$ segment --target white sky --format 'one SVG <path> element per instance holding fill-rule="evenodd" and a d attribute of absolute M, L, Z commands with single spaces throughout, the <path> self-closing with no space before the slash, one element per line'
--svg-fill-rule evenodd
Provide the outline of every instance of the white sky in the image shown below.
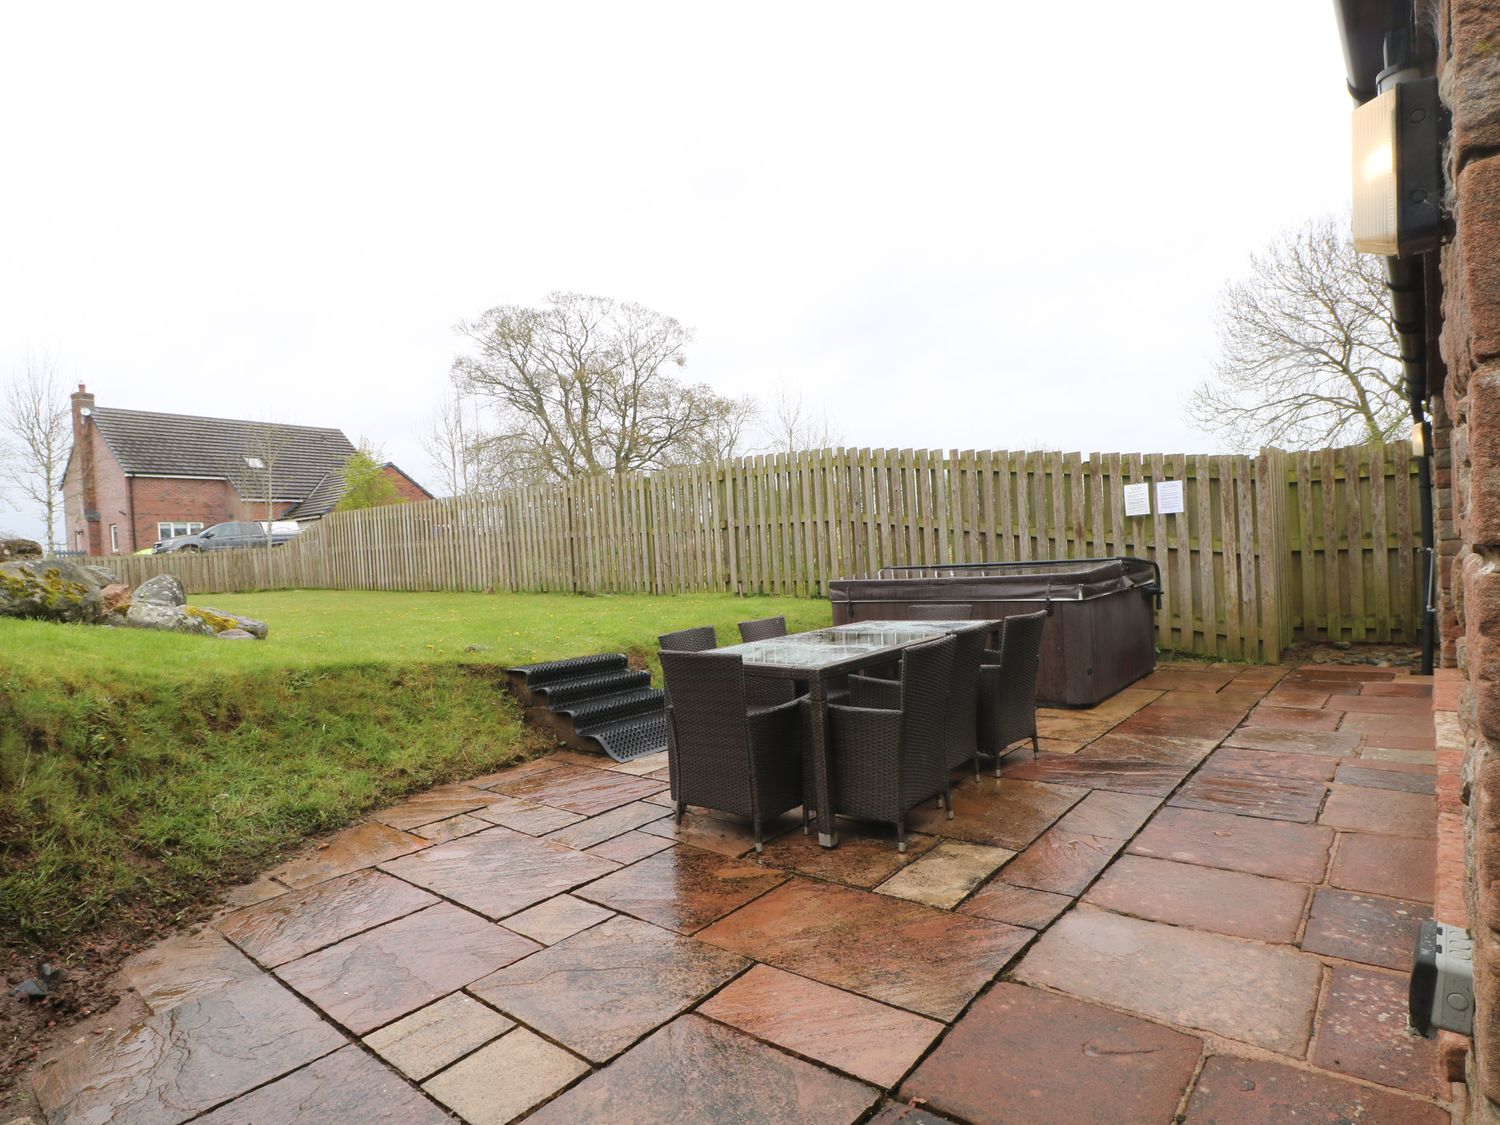
<path fill-rule="evenodd" d="M 102 405 L 330 425 L 370 439 L 420 480 L 431 475 L 416 439 L 445 389 L 457 321 L 500 303 L 538 303 L 555 287 L 638 300 L 695 329 L 686 375 L 733 394 L 795 388 L 854 445 L 1176 451 L 1209 447 L 1182 419 L 1187 394 L 1213 362 L 1216 294 L 1278 231 L 1347 203 L 1349 107 L 1331 4 L 1306 0 L 1065 4 L 931 3 L 667 4 L 30 4 L 0 8 L 0 379 L 19 376 L 28 353 L 51 355 L 67 382 L 86 381 Z M 0 510 L 0 525 L 36 531 L 37 521 Z"/>

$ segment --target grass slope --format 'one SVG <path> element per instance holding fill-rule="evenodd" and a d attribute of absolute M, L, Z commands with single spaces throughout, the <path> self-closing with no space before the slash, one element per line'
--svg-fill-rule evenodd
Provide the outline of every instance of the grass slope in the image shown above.
<path fill-rule="evenodd" d="M 295 591 L 205 597 L 194 601 L 269 621 L 270 640 L 251 643 L 0 619 L 0 939 L 55 948 L 89 931 L 131 918 L 154 923 L 202 900 L 218 881 L 251 875 L 308 834 L 332 829 L 413 789 L 488 771 L 527 752 L 518 713 L 503 691 L 503 666 L 596 651 L 629 651 L 653 660 L 657 633 L 712 622 L 728 642 L 738 619 L 784 613 L 794 631 L 828 623 L 828 603 L 709 595 L 660 598 Z"/>

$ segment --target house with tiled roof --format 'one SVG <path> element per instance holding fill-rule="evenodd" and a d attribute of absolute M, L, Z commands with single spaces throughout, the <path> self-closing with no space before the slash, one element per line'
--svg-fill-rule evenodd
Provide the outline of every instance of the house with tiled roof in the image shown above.
<path fill-rule="evenodd" d="M 161 413 L 99 406 L 83 384 L 71 397 L 74 446 L 63 478 L 67 547 L 91 555 L 128 554 L 159 541 L 232 520 L 265 519 L 269 510 L 277 520 L 316 521 L 334 508 L 345 489 L 341 469 L 356 448 L 340 429 Z M 383 469 L 405 500 L 432 499 L 430 492 L 389 462 Z"/>

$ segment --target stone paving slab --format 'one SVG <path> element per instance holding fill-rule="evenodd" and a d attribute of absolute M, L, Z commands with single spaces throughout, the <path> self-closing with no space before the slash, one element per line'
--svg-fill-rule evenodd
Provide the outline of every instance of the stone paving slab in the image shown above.
<path fill-rule="evenodd" d="M 565 764 L 539 774 L 512 781 L 502 781 L 493 786 L 494 790 L 529 803 L 547 805 L 584 816 L 592 816 L 662 791 L 665 787 L 661 782 L 645 777 L 636 777 L 612 771 Z"/>
<path fill-rule="evenodd" d="M 734 859 L 696 849 L 679 847 L 657 854 L 579 888 L 575 893 L 579 897 L 679 933 L 692 934 L 785 881 L 787 875 L 749 860 Z"/>
<path fill-rule="evenodd" d="M 1067 895 L 1078 895 L 1101 872 L 1124 844 L 1123 840 L 1070 831 L 1058 825 L 1048 831 L 1007 867 L 1005 877 L 1008 882 L 1038 890 Z"/>
<path fill-rule="evenodd" d="M 1409 970 L 1421 920 L 1430 915 L 1430 908 L 1425 904 L 1360 894 L 1342 890 L 1320 889 L 1315 894 L 1301 946 L 1306 951 L 1398 970 Z"/>
<path fill-rule="evenodd" d="M 1450 1113 L 1430 1103 L 1279 1063 L 1217 1054 L 1204 1064 L 1182 1125 L 1281 1125 L 1288 1122 L 1325 1125 L 1450 1125 Z"/>
<path fill-rule="evenodd" d="M 839 846 L 832 849 L 821 847 L 816 836 L 793 830 L 768 843 L 760 859 L 762 863 L 807 876 L 867 889 L 877 886 L 938 844 L 938 836 L 908 832 L 906 853 L 897 851 L 892 827 L 839 819 Z"/>
<path fill-rule="evenodd" d="M 1436 838 L 1436 801 L 1435 796 L 1336 783 L 1330 787 L 1329 796 L 1318 822 L 1341 830 L 1431 839 Z"/>
<path fill-rule="evenodd" d="M 1317 820 L 1328 788 L 1320 782 L 1270 777 L 1244 777 L 1220 773 L 1201 773 L 1186 782 L 1168 802 L 1172 807 L 1191 808 L 1268 819 L 1307 823 Z"/>
<path fill-rule="evenodd" d="M 1064 910 L 1072 905 L 1073 899 L 1065 895 L 1009 884 L 1002 877 L 994 880 L 984 886 L 959 907 L 960 912 L 1012 925 L 1038 930 L 1045 928 Z"/>
<path fill-rule="evenodd" d="M 986 775 L 976 779 L 971 775 L 952 788 L 954 818 L 950 820 L 933 802 L 912 811 L 908 818 L 909 830 L 1019 851 L 1026 847 L 1061 815 L 1088 794 L 1086 789 L 1068 785 L 1043 784 L 1039 781 L 1013 779 L 1007 767 L 1005 780 Z M 1073 762 L 1072 756 L 1056 759 L 1063 762 Z"/>
<path fill-rule="evenodd" d="M 1182 1026 L 1197 1028 L 1288 1055 L 1301 1055 L 1311 1033 L 1321 976 L 1317 959 L 1271 946 L 1120 916 L 1082 903 L 1053 924 L 1022 960 L 1015 973 L 1018 979 Z"/>
<path fill-rule="evenodd" d="M 129 958 L 122 968 L 122 977 L 153 1012 L 162 1012 L 181 1003 L 219 990 L 227 985 L 256 978 L 261 974 L 256 966 L 230 942 L 210 927 L 194 933 L 176 935 Z"/>
<path fill-rule="evenodd" d="M 894 1086 L 944 1028 L 944 1024 L 764 965 L 757 965 L 699 1006 L 698 1012 L 768 1042 L 830 1066 L 884 1089 Z"/>
<path fill-rule="evenodd" d="M 375 822 L 366 822 L 322 842 L 309 854 L 290 861 L 270 873 L 272 877 L 289 887 L 297 889 L 356 871 L 410 853 L 427 846 L 427 840 Z"/>
<path fill-rule="evenodd" d="M 1437 855 L 1437 842 L 1433 841 L 1349 833 L 1340 835 L 1337 853 L 1329 881 L 1335 887 L 1427 903 L 1434 902 Z"/>
<path fill-rule="evenodd" d="M 955 906 L 1017 853 L 1010 850 L 962 841 L 944 840 L 912 864 L 904 868 L 876 888 L 879 893 L 945 909 Z"/>
<path fill-rule="evenodd" d="M 416 1082 L 420 1081 L 515 1027 L 514 1022 L 462 992 L 456 992 L 366 1036 L 363 1043 Z"/>
<path fill-rule="evenodd" d="M 1399 1089 L 1439 1098 L 1446 1094 L 1437 1041 L 1414 1036 L 1406 1032 L 1408 978 L 1381 971 L 1336 967 L 1331 971 L 1325 1010 L 1310 1055 L 1314 1065 Z"/>
<path fill-rule="evenodd" d="M 49 1119 L 74 1125 L 175 1125 L 336 1050 L 348 1040 L 274 981 L 263 974 L 192 998 L 138 1025 L 93 1038 L 65 1053 L 38 1076 L 33 1089 Z"/>
<path fill-rule="evenodd" d="M 1275 943 L 1295 942 L 1309 893 L 1305 886 L 1244 873 L 1128 855 L 1115 862 L 1086 894 L 1083 901 L 1124 914 L 1211 932 Z"/>
<path fill-rule="evenodd" d="M 593 1074 L 527 1120 L 530 1125 L 577 1125 L 581 1122 L 608 1122 L 612 1125 L 659 1125 L 663 1122 L 743 1122 L 758 1125 L 842 1125 L 856 1121 L 879 1100 L 878 1090 L 769 1047 L 738 1031 L 695 1015 L 687 1015 L 659 1030 L 612 1065 Z"/>
<path fill-rule="evenodd" d="M 546 1100 L 590 1068 L 583 1061 L 525 1029 L 519 1027 L 425 1083 L 423 1089 L 458 1113 L 470 1125 L 505 1125 Z"/>
<path fill-rule="evenodd" d="M 1191 1080 L 1204 1046 L 1197 1038 L 1091 1004 L 1013 984 L 1000 984 L 983 996 L 902 1087 L 902 1098 L 920 1098 L 934 1109 L 980 1125 L 1113 1125 L 1125 1122 L 1168 1122 Z"/>
<path fill-rule="evenodd" d="M 614 917 L 474 983 L 469 991 L 503 1012 L 596 1063 L 607 1061 L 738 974 L 749 963 L 735 954 L 629 917 Z"/>
<path fill-rule="evenodd" d="M 1325 827 L 1264 820 L 1227 814 L 1169 807 L 1162 810 L 1128 846 L 1131 853 L 1315 884 L 1321 881 L 1327 868 L 1333 833 Z"/>
<path fill-rule="evenodd" d="M 603 907 L 564 893 L 506 918 L 503 926 L 544 945 L 551 945 L 613 916 L 613 912 Z"/>

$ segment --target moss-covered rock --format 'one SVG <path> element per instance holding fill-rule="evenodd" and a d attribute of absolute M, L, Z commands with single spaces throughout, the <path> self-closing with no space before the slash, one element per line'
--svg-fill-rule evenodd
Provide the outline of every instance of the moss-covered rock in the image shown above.
<path fill-rule="evenodd" d="M 69 560 L 49 559 L 45 560 L 22 560 L 0 563 L 0 616 L 91 623 L 101 620 L 105 614 L 100 583 L 86 568 Z"/>

